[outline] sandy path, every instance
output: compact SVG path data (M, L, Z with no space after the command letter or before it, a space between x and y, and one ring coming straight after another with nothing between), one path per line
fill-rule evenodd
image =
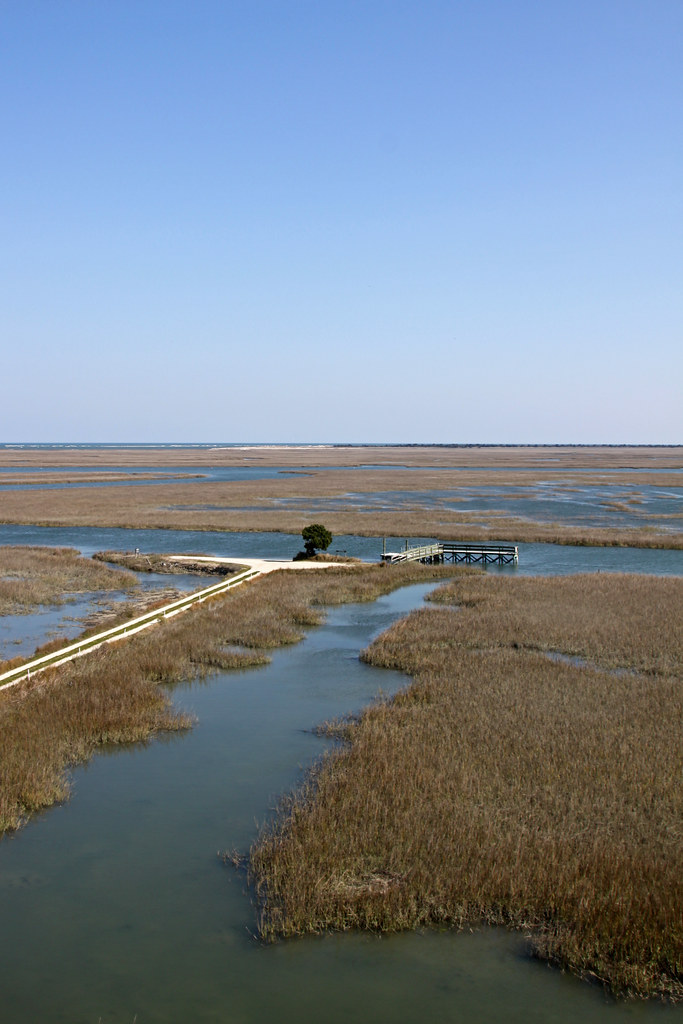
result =
M222 557L172 554L166 557L171 561L204 562L212 564L228 563L244 565L263 573L267 573L278 570L324 569L337 567L348 568L354 563L332 562L296 561L242 557Z

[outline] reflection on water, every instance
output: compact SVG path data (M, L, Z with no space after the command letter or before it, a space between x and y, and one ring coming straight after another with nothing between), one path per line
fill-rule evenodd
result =
M614 1003L601 990L529 959L524 937L486 929L472 935L431 931L387 937L353 934L304 939L262 948L253 938L254 908L242 877L222 865L217 850L246 849L281 793L295 784L303 769L325 749L326 742L309 731L318 721L365 706L379 690L394 692L406 677L361 664L357 652L397 617L419 605L430 586L410 587L370 604L339 607L299 645L275 652L270 667L223 675L174 689L175 701L199 719L191 733L154 740L94 761L75 772L73 800L38 817L14 838L0 842L2 1020L16 1024L90 1024L114 1022L148 1024L292 1022L412 1022L425 1019L460 1022L674 1021L676 1011L645 1003Z

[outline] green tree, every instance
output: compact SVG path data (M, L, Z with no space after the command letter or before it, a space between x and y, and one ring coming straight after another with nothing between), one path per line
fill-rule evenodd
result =
M302 537L304 542L306 557L310 558L314 556L317 550L327 550L333 539L333 535L321 524L313 524L306 527L302 530Z

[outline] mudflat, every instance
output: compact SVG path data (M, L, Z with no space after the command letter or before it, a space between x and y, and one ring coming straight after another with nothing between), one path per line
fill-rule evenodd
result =
M58 526L100 526L231 531L279 531L297 533L308 523L322 520L333 533L468 540L488 540L683 548L683 512L681 506L683 448L474 448L104 449L1 450L0 461L30 465L33 488L0 490L0 522ZM176 479L157 478L135 483L105 477L100 467L121 458L123 466L159 464L178 468ZM68 465L72 459L80 467L70 486L55 488L57 465ZM248 479L214 479L212 470L253 467ZM601 511L590 525L575 518L582 508ZM552 514L540 510L551 490L553 494ZM259 467L270 470L268 478L258 477ZM195 474L180 473L180 467L195 469Z

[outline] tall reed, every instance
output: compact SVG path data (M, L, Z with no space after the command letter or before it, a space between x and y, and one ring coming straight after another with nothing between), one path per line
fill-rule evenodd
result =
M392 700L378 703L345 727L351 745L324 758L302 790L285 800L278 815L250 851L250 871L261 902L260 930L264 939L329 929L363 928L393 930L434 924L464 927L487 921L528 930L536 954L577 972L601 979L615 991L683 999L683 795L680 783L683 766L683 660L680 639L683 580L607 576L517 581L493 577L457 579L437 594L443 606L417 611L379 637L363 655L369 663L409 671L414 681ZM653 637L654 609L662 611L663 624ZM549 658L549 650L566 653L568 661ZM570 660L577 653L595 665Z
M73 594L103 590L129 589L137 586L138 581L132 573L111 568L89 558L83 557L76 549L18 545L14 546L0 546L0 615L27 613L41 604L61 604Z

